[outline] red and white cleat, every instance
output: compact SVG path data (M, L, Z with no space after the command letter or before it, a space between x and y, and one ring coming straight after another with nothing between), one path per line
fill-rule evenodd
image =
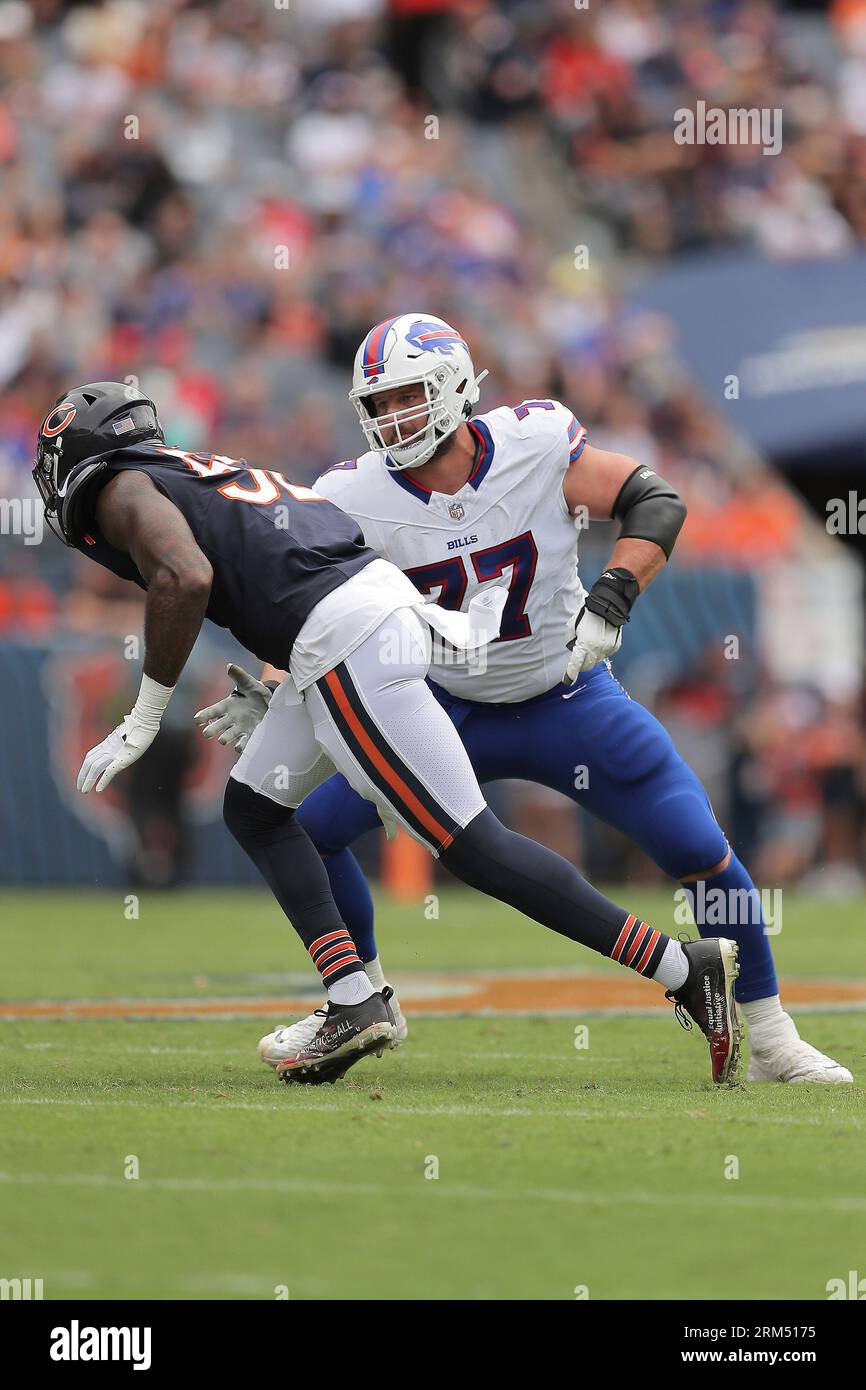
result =
M736 942L723 938L708 938L697 941L682 941L683 950L689 963L689 972L685 982L677 991L666 991L666 997L675 1002L678 1021L689 1031L693 1019L709 1042L713 1082L717 1084L734 1084L737 1079L741 1035L741 1030L734 994L734 986L739 970Z

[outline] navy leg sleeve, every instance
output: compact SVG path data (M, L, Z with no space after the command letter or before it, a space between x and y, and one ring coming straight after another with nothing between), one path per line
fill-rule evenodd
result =
M350 936L335 904L321 858L291 809L283 807L230 776L225 789L223 812L226 826L257 867L329 985L362 966Z
M375 806L355 792L341 774L337 774L307 796L295 815L323 858L335 903L363 961L371 961L377 954L374 927L374 906L367 881L349 846L363 834L381 825Z

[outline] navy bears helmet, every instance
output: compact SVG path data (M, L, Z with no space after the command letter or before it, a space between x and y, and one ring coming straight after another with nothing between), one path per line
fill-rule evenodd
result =
M149 440L165 443L164 435L154 403L128 384L114 382L99 382L78 387L59 396L42 423L38 436L33 476L44 503L49 526L66 545L75 545L80 538L78 519L86 488L111 452ZM92 467L79 470L70 489L67 485L72 471L85 460L92 460Z

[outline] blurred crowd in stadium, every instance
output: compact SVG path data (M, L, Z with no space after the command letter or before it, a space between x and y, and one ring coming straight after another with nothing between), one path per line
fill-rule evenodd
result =
M836 0L825 19L760 0L614 0L580 9L570 0L273 0L113 0L101 5L0 2L0 496L27 496L35 431L48 406L67 383L135 376L158 403L170 442L246 458L304 482L361 448L356 419L345 398L353 354L370 325L389 313L420 307L456 321L489 376L482 407L548 394L568 401L599 445L620 449L655 467L683 490L691 511L676 563L751 571L794 556L807 542L808 518L793 495L699 395L673 354L666 321L628 310L623 288L654 265L695 248L751 246L771 257L843 255L866 238L866 0ZM690 678L656 692L657 712L698 751L725 804L759 876L792 879L827 861L855 882L863 854L866 752L863 697L778 688L754 660L748 675L709 652ZM123 602L120 628L129 632L137 599L113 594L110 577L88 573L49 539L42 547L5 543L0 575L0 636L44 640L60 628L104 633ZM771 159L753 145L679 145L671 137L671 111L698 101L784 109L785 150Z

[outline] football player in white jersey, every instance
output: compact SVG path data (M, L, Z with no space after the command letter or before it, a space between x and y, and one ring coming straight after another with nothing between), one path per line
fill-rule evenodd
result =
M688 893L701 934L720 931L738 943L740 966L737 997L751 1034L750 1080L802 1082L850 1082L852 1073L802 1040L781 1002L758 893L716 821L705 792L655 717L628 697L609 669L634 602L667 561L686 513L675 489L631 458L592 447L572 411L557 401L537 399L472 416L480 385L466 343L454 328L431 315L410 312L376 324L357 351L351 395L370 451L327 470L314 487L357 520L369 545L406 573L420 591L446 608L465 609L478 593L507 583L508 595L497 640L468 660L435 643L429 683L461 735L479 782L516 777L555 788L634 839ZM303 802L297 818L323 854L337 905L377 989L385 979L375 942L370 894L349 845L377 822L376 810L338 776L318 788ZM198 717L209 735L242 747L267 705L269 689L240 671L236 692ZM605 572L587 594L576 572L579 526L587 518L620 519L621 532ZM315 1014L263 1037L259 1055L272 1066L296 1055L321 1022ZM406 1022L394 1000L400 1038L406 1037Z

